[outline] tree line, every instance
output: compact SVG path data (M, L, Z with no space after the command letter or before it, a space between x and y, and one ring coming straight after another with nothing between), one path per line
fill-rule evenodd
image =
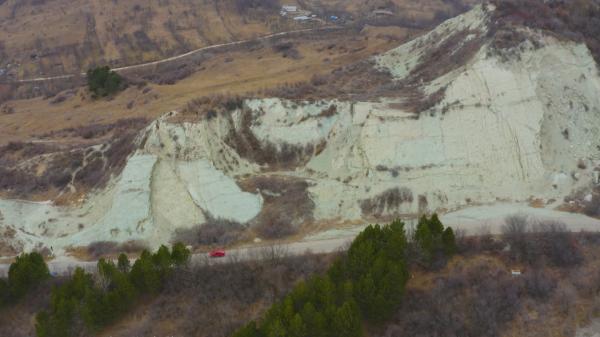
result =
M377 325L389 320L401 305L406 285L409 279L408 265L419 257L419 262L429 265L437 258L454 254L456 250L455 236L451 228L444 228L436 214L430 218L422 217L419 222L412 241L407 240L405 224L398 220L384 226L376 225L369 226L355 238L346 254L338 259L324 275L318 275L298 284L283 300L273 305L260 321L253 321L238 330L233 337L333 337L338 336L355 337L364 336L364 324Z
M92 335L115 321L132 308L140 297L157 294L162 288L174 269L187 263L191 253L184 245L179 243L170 250L165 246L161 246L153 255L145 249L132 267L125 253L120 255L116 264L111 260L99 259L97 266L97 274L86 273L83 269L77 268L70 279L60 286L53 288L49 308L38 313L36 317L36 333L38 337L63 337L74 336L85 330L85 335Z
M0 279L0 308L17 302L23 297L32 289L38 286L44 281L50 278L50 274L47 266L42 256L38 252L34 252L27 254L23 254L17 257L14 263L10 265L7 279Z

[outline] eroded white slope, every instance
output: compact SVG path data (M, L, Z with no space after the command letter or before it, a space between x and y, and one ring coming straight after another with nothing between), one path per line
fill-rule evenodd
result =
M256 216L260 211L262 204L262 198L257 195L241 191L240 187L236 183L232 178L225 175L220 171L214 168L211 163L205 160L199 160L190 162L180 162L178 165L179 175L185 182L188 191L195 203L204 210L212 217L232 220L241 223L246 223Z
M320 223L363 222L371 220L373 214L413 216L420 212L459 209L475 204L502 202L525 202L531 198L560 200L578 187L589 185L600 159L600 80L596 64L585 45L563 41L534 32L529 32L542 43L538 49L526 42L512 58L500 57L483 39L480 49L461 64L428 83L421 83L423 92L431 93L445 87L445 94L432 108L417 115L404 106L403 98L382 98L376 102L347 102L343 101L295 102L275 98L246 100L243 108L191 123L170 122L168 118L158 119L140 136L144 141L123 172L108 189L92 196L78 209L65 209L50 204L0 200L0 228L16 230L15 246L19 249L31 249L38 246L64 247L105 240L110 241L142 240L153 246L169 242L177 229L204 223L209 216L245 223L253 220L264 209L267 191L244 192L237 182L254 177L287 176L308 181L308 194L315 206L312 216ZM431 47L439 46L455 32L467 29L479 38L486 32L490 8L477 7L473 11L445 23L430 34L376 58L380 69L387 69L400 81L407 81ZM292 147L301 157L291 166L280 165L277 150ZM270 155L276 159L273 167L256 160ZM463 39L476 38L468 34Z
M465 43L476 35L482 35L488 32L488 25L490 18L490 12L495 10L494 6L490 5L477 5L472 10L454 18L447 20L430 32L383 54L374 58L378 66L388 71L395 77L400 80L407 78L411 73L420 63L423 56L433 49L440 46L450 39L453 35L462 32L467 32L466 37L452 46L450 52L459 48L461 44Z

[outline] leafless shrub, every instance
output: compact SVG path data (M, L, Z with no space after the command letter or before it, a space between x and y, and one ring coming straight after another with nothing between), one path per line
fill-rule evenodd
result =
M600 217L600 187L596 187L593 191L592 193L592 197L591 201L585 201L584 204L584 208L583 212L587 215L593 217Z
M54 131L41 135L43 137L80 137L84 139L93 139L102 137L110 134L113 135L121 134L127 132L137 132L150 123L146 118L126 118L115 121L117 122L106 124L91 124Z
M245 227L235 221L224 219L215 219L209 216L206 223L187 229L179 229L175 232L172 242L182 242L188 245L223 246L226 246L235 242L240 239L245 229Z
M288 248L284 245L271 245L266 247L261 248L259 252L259 256L260 260L266 261L272 263L279 263L283 260L289 257L289 252Z
M521 307L520 288L519 282L511 277L505 270L483 263L479 263L465 268L458 268L451 270L447 276L437 278L432 287L421 290L414 289L408 292L403 302L402 308L398 311L392 323L387 328L384 336L388 337L411 336L500 336L504 328L515 316Z
M133 151L135 147L134 141L137 135L137 132L129 131L123 131L123 132L114 136L115 138L111 143L109 148L104 154L107 160L107 168L111 169L111 171L116 173L120 172L125 165L126 161L129 156Z
M314 86L318 87L319 86L325 85L327 82L327 77L322 75L321 75L316 74L311 77L310 83Z
M256 230L258 234L262 237L269 239L274 239L281 238L293 235L297 232L297 228L290 222L261 222L256 226Z
M235 0L235 5L239 13L244 13L250 10L262 9L271 10L275 10L279 8L279 0Z
M454 33L438 44L436 44L420 57L419 63L413 70L410 75L410 81L413 83L426 82L430 82L462 66L472 58L473 58L480 49L483 43L483 38L479 32L466 29ZM473 35L473 38L467 39L468 35Z
M41 143L23 142L18 141L16 142L10 142L4 146L0 147L0 158L5 159L12 156L19 154L19 158L27 159L44 154L58 151L60 149L56 146Z
M522 276L524 283L524 289L527 294L533 298L545 300L550 296L557 286L557 281L546 270L542 269L535 269L533 270L529 270Z
M318 144L308 144L304 146L286 143L276 144L266 141L260 141L254 134L251 129L253 121L253 112L247 109L243 111L241 124L239 129L232 128L225 140L228 145L235 149L238 154L242 157L253 161L259 164L267 166L269 170L290 169L300 166L308 162L313 155L317 154L318 150L324 148L324 141Z
M369 100L384 96L398 96L399 91L398 89L404 85L394 82L392 75L388 72L379 70L375 65L372 60L365 60L333 70L330 74L322 74L313 80L300 82L283 84L273 89L266 90L262 95L273 97L279 97L292 100L309 100L332 99L334 98L342 100Z
M104 185L104 184L109 177L103 170L104 168L104 162L102 159L100 154L93 157L88 159L87 165L83 166L77 173L74 178L74 181L83 185L89 187L93 188L100 185Z
M54 99L50 101L50 104L59 104L67 100L67 97L63 95L57 95Z
M6 190L21 197L26 197L34 193L46 191L52 188L63 189L70 183L74 173L78 168L82 168L75 177L74 182L88 188L103 187L108 181L112 174L119 174L125 165L126 160L135 147L134 141L137 135L138 127L142 124L138 121L127 120L108 127L101 127L97 126L77 131L64 130L65 133L71 132L84 137L94 137L111 132L112 137L109 141L108 149L101 156L99 153L90 157L88 163L84 165L84 149L50 148L36 143L35 146L13 144L0 152L6 154L17 148L21 156L16 159L21 160L42 154L46 155L46 151L53 151L51 155L45 156L41 162L44 164L42 174L34 175L31 169L24 170L17 168L0 167L0 189ZM10 161L5 155L0 155L0 161Z
M289 41L283 41L285 42L280 42L273 45L273 50L278 53L281 53L284 58L296 59L300 59L301 57L300 53L295 47L293 43Z
M183 110L183 114L193 114L203 119L207 119L209 120L223 114L229 113L236 109L241 109L244 105L244 97L235 95L211 95L195 99L188 102Z
M440 103L445 97L446 87L443 87L432 93L428 95L424 93L422 89L417 87L413 87L415 88L406 91L409 93L407 99L401 104L403 108L417 115L417 118L420 113L428 111Z
M304 180L287 177L271 176L261 176L251 178L240 183L245 191L255 193L260 192L264 201L262 209L258 216L250 222L260 236L266 238L279 238L295 234L300 226L311 221L313 212L315 206L308 193L308 183Z
M0 112L2 112L2 114L6 114L7 115L16 113L14 107L6 104L2 106L2 109L0 109Z
M525 233L529 232L529 223L526 215L518 214L516 215L512 215L505 218L505 223L502 228L502 232L507 239L518 238L523 237Z
M535 222L522 215L514 215L506 218L503 228L504 239L510 246L510 255L513 259L536 266L547 262L555 266L562 267L572 267L581 263L583 259L580 247L573 234L566 230L566 225L555 221L541 221Z
M387 213L393 214L398 211L400 206L405 203L412 203L414 199L411 190L405 187L400 188L396 187L387 190L372 198L362 200L360 203L361 210L364 215L371 215L376 217L380 217Z
M86 247L86 252L87 256L96 260L103 257L112 257L121 253L131 254L132 253L137 253L147 248L146 244L142 242L138 241L129 241L122 243L110 241L98 241L92 243Z
M150 306L136 309L132 315L139 315L143 310L148 320L134 320L129 324L123 325L111 331L113 337L134 335L159 336L174 334L184 336L229 337L237 329L252 319L258 318L276 301L284 296L300 281L314 274L323 273L330 263L333 256L323 255L283 256L274 248L277 263L259 260L196 266L186 269L177 270L167 284L166 289Z
M4 163L0 167L0 189L7 191L10 195L23 198L35 193L47 191L53 188L62 189L70 182L72 171L75 167L81 163L81 152L74 150L61 150L57 148L43 145L27 143L23 144L8 144L6 148L0 149L0 163ZM37 162L33 167L21 167L14 165L19 162L30 158L36 158ZM59 151L57 152L45 153L48 151ZM41 172L34 172L37 170Z
M521 25L535 29L539 29L565 40L584 41L597 61L600 59L600 19L600 8L596 2L560 1L514 0L493 0L496 7L494 14L494 26L489 34L494 34L497 30L515 31L514 26Z

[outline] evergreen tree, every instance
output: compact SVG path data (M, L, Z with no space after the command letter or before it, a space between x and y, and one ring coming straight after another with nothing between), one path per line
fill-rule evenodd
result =
M152 255L152 262L158 274L159 279L162 284L169 275L172 270L173 262L171 258L171 254L169 250L165 245L161 245L156 253Z
M234 337L262 337L264 336L258 329L255 321L253 321L248 324L242 328L237 331L233 336Z
M348 301L343 304L337 311L333 321L333 327L335 332L337 336L354 337L358 337L362 336L362 326L360 312L356 304L352 301Z
M307 336L306 326L305 325L301 317L297 312L291 320L289 326L289 334L287 334L291 337L303 337Z
M323 314L316 310L316 309L312 302L308 301L303 307L301 311L301 316L306 327L306 336L315 337L323 337L327 336L327 321Z
M118 266L119 270L123 273L127 273L129 272L131 267L130 264L129 258L123 253L121 253L118 258Z
M266 331L266 336L269 337L286 337L288 336L287 331L283 323L278 319L277 319L267 326Z
M87 73L87 77L88 87L94 98L110 96L125 88L125 82L122 77L113 71L107 66L90 69Z
M398 220L392 222L389 226L385 228L385 233L387 240L386 252L386 256L390 259L396 261L402 261L405 259L405 255L407 244L407 240L404 227L404 223Z
M180 243L177 243L172 247L171 258L174 264L179 266L188 263L191 254L189 249L187 249L183 243L179 242Z
M361 310L363 316L369 319L377 319L377 310L378 310L376 301L377 293L377 288L374 280L371 274L369 273L360 278L355 288L355 297L358 304Z
M442 234L444 230L444 226L443 225L439 219L438 214L434 213L429 221L427 222L431 233L434 238L440 237Z
M152 257L148 251L144 250L139 258L135 262L131 269L130 276L131 281L138 291L142 293L155 293L159 290L161 279L153 264Z
M419 221L417 228L415 232L415 241L423 254L426 260L430 260L433 256L434 250L434 242L432 234L429 226L429 222L425 218L425 221Z
M0 279L0 308L8 304L10 300L10 291L8 282L4 279Z
M447 227L443 233L442 236L442 242L444 253L449 256L454 255L457 251L456 241L454 232L452 228L451 227Z
M290 336L331 337L344 336L357 337L362 335L362 319L375 323L387 319L400 305L408 277L408 273L405 262L407 241L403 223L398 220L387 226L370 225L354 239L346 255L335 262L324 276L315 276L305 282L301 282L284 300L273 305L268 311L257 330L265 336ZM429 248L434 249L428 222L423 222L418 235L420 241L427 243ZM256 333L251 326L240 329L235 336L251 336Z
M39 253L33 252L29 254L23 254L17 257L15 262L10 265L8 275L8 283L11 297L14 299L18 299L25 295L28 290L38 285L43 281L49 278L50 274L47 266L42 256Z
M81 333L83 332L72 327L84 322L84 335L92 335L116 320L129 310L140 294L152 294L158 291L164 283L165 279L177 264L187 260L190 252L184 247L175 248L172 253L163 245L154 255L145 250L130 269L128 257L122 253L119 257L117 266L112 260L99 259L97 266L98 273L94 275L85 273L82 268L77 268L70 279L62 285L53 289L49 309L41 312L36 317L36 334L41 337L71 336L74 332ZM255 329L256 335L249 326L244 336L251 336L264 337Z

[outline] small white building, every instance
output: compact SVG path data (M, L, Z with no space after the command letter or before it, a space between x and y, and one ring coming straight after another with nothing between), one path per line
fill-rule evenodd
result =
M294 20L299 21L304 21L311 20L311 18L305 15L300 16L294 17Z
M378 9L376 10L375 10L371 13L375 16L392 16L396 15L391 11L386 9Z
M286 5L282 6L282 13L284 12L289 13L293 13L298 11L298 10L297 6L289 5Z

